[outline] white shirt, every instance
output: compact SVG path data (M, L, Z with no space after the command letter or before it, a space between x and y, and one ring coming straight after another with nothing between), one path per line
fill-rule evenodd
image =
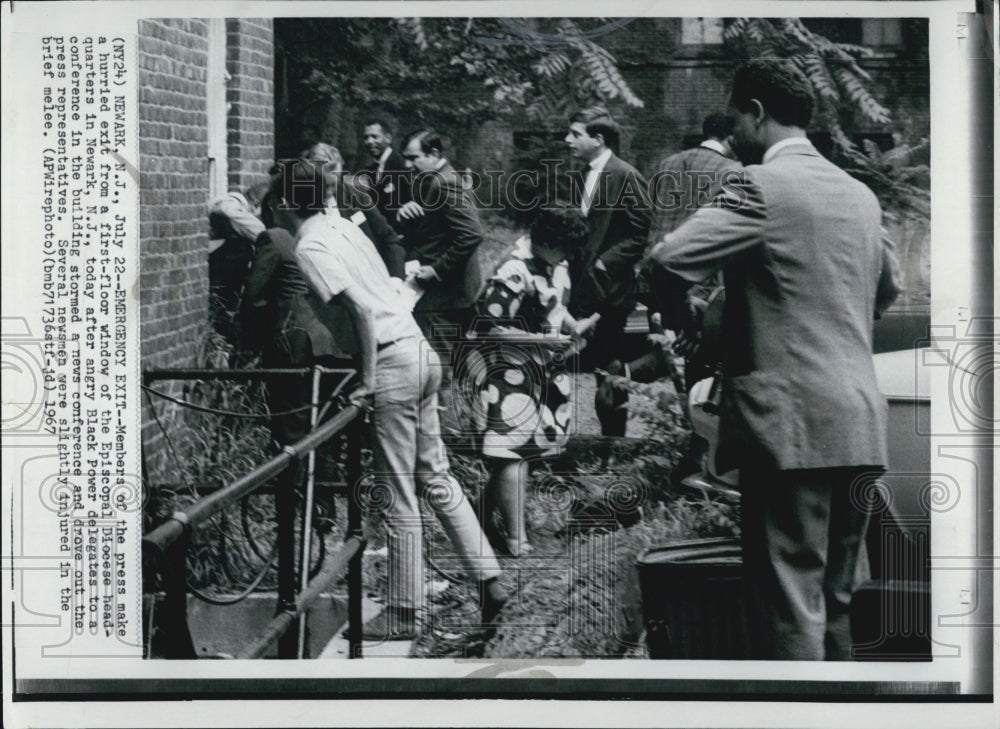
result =
M728 153L724 145L720 142L714 139L706 139L700 143L700 147L709 149L718 153L724 156L728 156Z
M611 149L607 149L591 161L590 160L588 174L585 183L585 188L583 198L581 201L581 210L584 215L587 215L593 200L601 173L612 155Z
M813 146L810 140L805 137L790 137L777 142L767 149L762 158L762 165L771 160L776 154L780 150L790 146L806 145L812 148Z
M215 200L208 206L209 217L213 214L222 215L228 218L233 232L253 243L266 228L263 224L250 210L250 205L243 194L238 192L231 192L226 195ZM213 239L210 243L210 253L221 246L225 239Z
M406 305L393 286L387 270L374 245L357 225L339 215L329 213L317 214L304 221L297 234L296 259L308 283L322 301L327 302L350 287L364 291L372 302L376 340L380 345L403 338L418 335L420 331ZM346 324L342 316L334 316L338 330ZM339 343L344 337L344 330L333 332Z

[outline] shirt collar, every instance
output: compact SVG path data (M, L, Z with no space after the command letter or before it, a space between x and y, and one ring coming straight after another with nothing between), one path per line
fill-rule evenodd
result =
M589 162L589 168L599 174L604 168L612 155L612 151L609 149L606 150Z
M379 158L378 163L380 168L384 166L392 153L392 147L387 146Z
M777 142L767 149L762 158L762 164L766 164L780 151L788 147L803 145L813 148L811 141L805 137L790 137Z
M296 238L301 240L313 234L313 231L326 224L329 224L329 218L322 213L317 213L304 220L300 226Z
M714 139L707 139L702 141L699 146L716 152L726 157L727 152L723 144Z

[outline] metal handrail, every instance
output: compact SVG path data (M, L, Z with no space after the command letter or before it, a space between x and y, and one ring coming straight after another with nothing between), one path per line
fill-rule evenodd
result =
M302 457L345 428L365 410L360 403L351 403L327 422L294 444L285 447L283 451L226 487L203 498L187 510L174 512L168 520L154 529L143 538L143 543L162 552L179 539L187 529L194 529L212 517L217 512L251 492L280 473L295 460Z
M317 367L283 368L255 368L235 369L188 368L144 369L142 375L144 384L165 380L213 380L236 381L250 381L275 377L304 377L312 374L315 369L324 374L342 374L355 373L354 369Z
M332 582L342 577L349 567L351 559L364 549L365 540L358 536L351 536L346 540L324 569L309 584L308 588L300 593L293 607L280 613L271 620L261 636L239 654L237 658L258 658L291 627L295 624L296 620L308 610L310 606Z
M186 559L187 539L192 531L229 505L260 488L330 439L353 424L363 412L371 408L372 394L353 398L338 414L302 438L244 476L202 498L185 511L175 511L168 520L143 537L144 565L149 557L165 580L167 613L173 616L169 657L194 658L195 652L186 620ZM261 637L243 653L262 654L270 644L287 636L288 629L296 619L303 619L309 606L327 585L347 572L348 592L348 638L351 658L361 658L361 621L362 559L364 544L362 518L356 494L350 492L350 484L360 482L361 462L359 434L356 424L347 438L354 445L347 450L348 529L344 544L317 578L304 585L297 599L290 583L282 587L282 533L287 538L292 532L282 530L281 499L278 503L279 595L277 615ZM315 366L310 368L224 370L198 369L147 370L143 372L144 384L159 380L215 380L248 381L278 377L314 375L313 400L315 404L317 373L354 375L356 371ZM278 655L288 656L287 645L281 644ZM275 494L291 493L280 489Z

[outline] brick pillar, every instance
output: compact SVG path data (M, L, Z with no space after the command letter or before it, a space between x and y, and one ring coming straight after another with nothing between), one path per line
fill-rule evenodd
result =
M227 70L230 76L227 86L228 117L227 121L228 169L230 188L244 189L258 182L266 181L268 169L274 161L274 57L273 24L272 19L248 18L230 18L226 20L227 44Z

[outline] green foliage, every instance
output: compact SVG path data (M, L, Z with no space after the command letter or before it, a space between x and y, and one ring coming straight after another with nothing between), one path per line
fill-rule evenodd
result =
M930 196L929 143L926 138L913 145L901 145L883 153L875 143L865 140L861 149L855 148L847 150L845 168L849 173L869 186L877 195L884 211L891 215L913 216L928 222L930 214Z
M858 60L873 55L872 49L852 44L832 41L810 30L797 18L768 19L764 18L740 18L727 25L723 36L738 58L772 57L788 58L806 75L816 92L817 106L815 121L830 136L839 152L845 154L855 147L843 130L842 122L853 112L874 123L885 124L891 121L890 113L873 95L867 86L872 77L859 65Z
M319 100L338 100L363 108L378 108L416 122L466 124L504 116L523 115L545 122L555 118L564 124L566 108L582 103L619 102L635 108L643 105L623 78L612 55L584 33L572 19L439 18L332 18L280 21L278 38L289 65L289 77L306 79L294 92L303 96L295 106L303 108Z

